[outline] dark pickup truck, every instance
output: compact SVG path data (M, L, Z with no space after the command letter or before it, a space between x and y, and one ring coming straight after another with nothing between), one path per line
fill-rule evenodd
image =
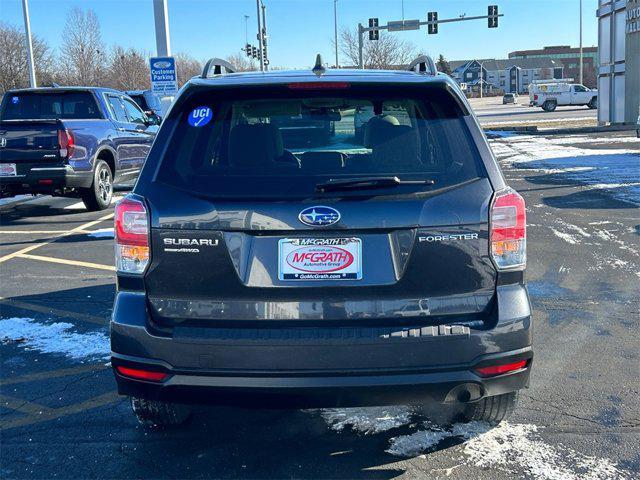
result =
M132 181L140 171L158 129L153 119L149 118L129 96L112 89L89 87L55 87L14 90L5 92L0 108L0 197L39 193L63 196L81 197L88 210L102 210L111 203L114 183Z

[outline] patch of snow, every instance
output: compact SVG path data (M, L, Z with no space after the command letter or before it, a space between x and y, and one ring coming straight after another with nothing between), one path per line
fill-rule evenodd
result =
M14 318L0 319L0 342L15 342L27 348L50 354L60 354L74 360L83 360L99 358L101 359L110 357L110 346L109 337L102 332L78 333L71 331L73 325L69 323L62 323L44 324L30 318Z
M558 237L566 241L567 243L572 244L576 244L580 243L577 237L568 233L564 232L561 232L557 230L552 227L550 227L551 231Z
M348 427L355 431L365 434L375 434L405 425L411 422L413 411L410 407L402 406L387 406L383 407L336 408L323 409L319 411L323 418L332 429L339 432Z
M463 450L466 456L465 463L485 469L498 469L517 476L521 471L535 479L554 480L621 480L633 478L629 473L621 469L611 460L586 455L561 445L553 446L545 443L539 435L537 426L529 424L511 424L504 422L494 428L483 422L473 422L466 424L459 423L446 430L432 427L427 423L424 430L391 439L390 448L386 451L394 455L412 457L437 446L442 441L449 438L458 438L464 441Z
M105 229L101 229L93 231L89 233L88 234L89 237L96 238L114 238L114 228L103 228Z
M562 176L591 188L605 190L615 198L634 204L640 205L640 149L592 149L588 144L582 148L563 144L562 139L520 136L492 141L492 149L497 147L501 164L519 169Z
M435 447L442 441L453 436L451 432L435 427L427 425L428 429L418 431L412 434L392 438L390 447L386 451L393 455L409 457L416 456Z

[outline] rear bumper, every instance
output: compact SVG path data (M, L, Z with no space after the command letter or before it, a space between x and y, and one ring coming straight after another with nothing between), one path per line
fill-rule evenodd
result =
M18 175L14 177L0 177L0 188L5 192L9 192L13 194L28 193L49 193L66 188L87 188L91 186L93 179L93 171L76 171L71 167L67 165L46 166L40 165L26 166L22 165L18 171Z
M426 327L414 333L383 338L368 334L365 328L359 329L359 335L320 334L316 331L303 333L297 328L280 328L269 334L215 335L216 328L207 328L213 335L193 335L176 332L171 336L154 335L147 326L146 302L143 294L123 292L117 294L111 326L112 365L167 373L168 377L162 382L134 380L115 373L119 394L184 403L201 403L269 407L322 407L474 401L484 397L511 392L528 386L533 354L531 346L532 329L528 297L524 286L498 287L498 298L505 302L498 324L490 329L476 329L459 326ZM485 379L473 370L478 367L516 362L527 360L526 368Z

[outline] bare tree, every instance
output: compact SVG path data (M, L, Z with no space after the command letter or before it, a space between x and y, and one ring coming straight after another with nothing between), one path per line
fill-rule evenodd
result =
M16 88L21 88L29 86L28 69L24 31L16 26L0 23L0 69L0 94L9 89ZM37 81L39 85L50 84L53 78L53 54L45 41L35 36L32 38Z
M97 16L93 10L83 10L75 6L67 15L65 27L62 38L61 57L61 65L65 68L59 72L62 82L69 84L88 85L99 85L104 76L103 75L107 61L104 45L101 38L100 25Z
M418 50L413 43L403 40L399 36L389 33L380 31L379 40L375 41L364 40L363 51L363 61L365 68L382 69L399 69L409 64L414 58L418 56ZM357 66L359 61L358 32L347 28L343 28L340 33L339 46L341 52L353 66Z
M242 54L234 54L226 57L226 60L234 67L235 71L239 72L248 71L253 71L257 70L257 66L253 59Z
M186 53L181 52L174 55L175 59L179 87L181 87L190 79L194 76L201 74L203 67L202 63Z
M115 46L111 53L109 74L103 83L108 86L121 90L131 90L146 89L150 88L150 79L149 66L144 53L133 48L125 49L120 46Z

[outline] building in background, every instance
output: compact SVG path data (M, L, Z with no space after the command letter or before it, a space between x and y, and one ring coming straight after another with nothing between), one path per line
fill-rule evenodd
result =
M548 58L529 58L527 59L485 59L454 61L450 62L452 77L461 85L466 84L466 91L479 92L481 82L484 93L490 93L501 92L521 94L527 92L529 84L534 80L557 79L564 78L564 67L562 63ZM481 69L483 81L479 82Z
M525 50L510 52L508 56L511 59L523 59L544 58L551 59L564 65L564 73L565 77L574 79L576 83L580 81L580 49L577 47L563 46L546 46L541 49ZM598 47L583 47L583 84L589 88L597 88L598 51Z
M597 11L599 39L599 60L598 81L599 99L598 120L599 124L634 123L640 113L640 0L599 0L599 7Z

